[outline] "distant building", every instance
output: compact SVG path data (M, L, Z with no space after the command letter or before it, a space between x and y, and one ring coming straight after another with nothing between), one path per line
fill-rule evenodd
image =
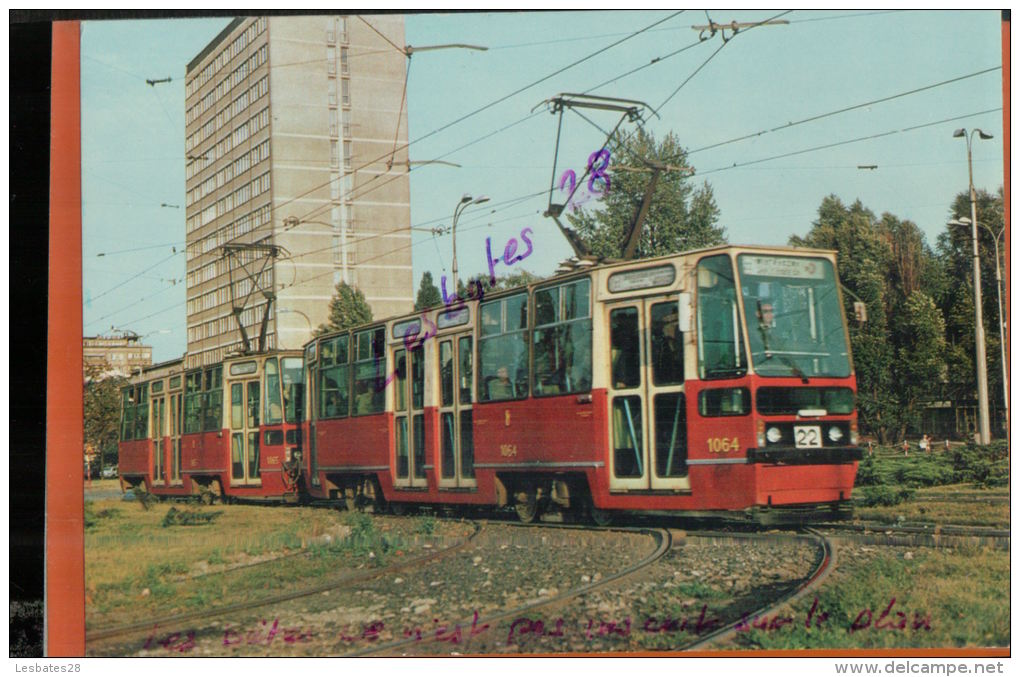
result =
M152 346L141 345L138 335L127 333L120 336L83 337L83 351L84 365L87 375L90 367L101 370L100 378L112 376L128 376L152 364Z
M186 66L186 115L187 369L214 363L242 347L235 311L255 348L267 299L273 299L265 334L266 348L297 348L310 339L314 328L326 321L335 284L343 280L363 291L377 318L409 311L413 302L405 85L407 57L392 45L404 45L404 17L397 15L370 16L367 22L335 15L235 19ZM234 252L225 256L224 244Z

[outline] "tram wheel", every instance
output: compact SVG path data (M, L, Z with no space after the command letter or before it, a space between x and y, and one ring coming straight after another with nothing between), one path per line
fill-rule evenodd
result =
M593 503L589 503L589 514L592 521L596 526L605 527L611 525L614 519L614 515L611 511L605 510L595 507Z
M522 500L518 499L514 506L518 518L522 523L529 524L534 522L538 515L538 508L536 492L532 489L526 491Z

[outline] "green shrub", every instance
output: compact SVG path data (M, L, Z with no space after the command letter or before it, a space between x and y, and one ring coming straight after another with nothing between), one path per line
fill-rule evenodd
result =
M195 510L178 510L172 506L165 515L161 523L164 528L172 526L189 526L213 523L222 513L222 511L202 512Z
M433 535L437 527L437 521L434 515L423 515L418 518L418 521L416 527L416 532L425 535Z
M912 497L914 493L914 489L887 486L882 485L880 486L873 486L861 487L859 493L855 498L857 504L864 507L883 506L894 506Z

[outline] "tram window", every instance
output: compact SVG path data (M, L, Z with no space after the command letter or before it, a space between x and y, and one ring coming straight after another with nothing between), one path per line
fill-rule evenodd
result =
M136 411L135 424L135 439L146 439L148 436L148 411L149 407L148 396L148 389L147 385L143 384L138 387L138 403Z
M456 469L454 455L455 439L454 412L443 412L441 415L440 428L441 426L441 476L445 479L449 479L455 477Z
M683 345L679 330L677 304L673 302L654 304L651 309L651 347L653 382L657 386L677 384L684 382L683 367Z
M128 441L133 438L131 426L134 414L133 409L131 387L122 388L121 430L121 441Z
M201 433L203 425L203 395L201 391L202 379L202 373L197 371L186 375L184 402L184 433Z
M699 374L703 379L739 377L746 373L747 363L741 336L732 264L728 256L721 255L702 259L698 265L698 322Z
M407 436L407 416L396 417L395 424L396 432L395 436L396 452L396 474L398 478L407 478L409 470L408 441Z
M377 382L382 382L385 377L385 331L384 326L355 333L356 349L356 361L354 367L354 415L363 415L379 413L384 409L384 389L376 387Z
M303 418L303 401L304 397L303 368L303 360L299 357L284 357L281 361L282 368L284 416L287 423L299 423Z
M536 396L583 392L591 389L591 321L589 309L590 280L583 279L554 287L535 291L534 378Z
M348 358L349 336L344 335L322 342L321 357L319 364L319 418L325 418L347 417L349 407L349 371Z
M528 375L527 312L527 293L523 293L482 304L481 310L482 324L479 345L479 400L484 401L496 401L525 398L528 393Z
M248 443L249 463L248 474L250 479L258 479L260 475L259 466L260 455L259 452L259 433L256 431L248 433Z
M475 474L474 469L473 436L473 411L470 409L460 411L460 440L461 462L461 477L466 478L474 478Z
M685 398L683 392L657 394L654 399L655 425L656 474L660 477L682 477L687 475L687 451Z
M258 382L248 382L247 417L247 428L258 428L260 424L259 417L260 396L259 395L259 386Z
M471 387L472 389L472 366L473 360L472 337L468 336L460 338L458 347L460 363L459 366L459 375L460 379L459 388L460 393L459 398L461 404L471 404L472 400Z
M280 430L266 430L264 433L263 446L277 446L284 443L284 433Z
M698 401L700 414L707 417L740 416L748 414L751 408L750 401L750 391L746 388L720 388L700 391Z
M638 312L636 307L624 307L612 311L610 315L611 335L611 369L613 386L618 389L637 387L640 383L640 346Z
M415 478L425 478L425 443L424 418L422 414L413 415L413 422L412 426L413 430L414 460L414 474Z
M422 409L424 406L424 379L425 375L424 366L424 348L420 346L410 350L411 364L411 405L413 409Z
M231 429L239 429L243 427L244 418L243 407L243 386L239 383L235 383L231 385Z
M266 391L264 420L267 425L274 425L282 423L282 396L281 391L278 359L274 357L267 359L264 365Z
M208 432L220 430L222 418L222 367L213 367L205 371L205 385L202 399L203 417L203 430Z
M450 406L453 402L453 346L452 341L447 340L440 343L440 391L441 397L440 402L441 406Z
M406 411L407 407L406 386L406 350L397 350L394 354L394 361L395 365L394 370L395 376L394 380L395 386L395 411Z
M643 457L641 398L635 395L613 398L614 460L614 474L619 478L644 476Z

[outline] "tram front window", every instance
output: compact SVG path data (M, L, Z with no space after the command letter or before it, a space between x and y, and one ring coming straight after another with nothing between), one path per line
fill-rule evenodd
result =
M844 377L850 374L849 354L846 341L845 320L840 306L833 267L830 261L818 258L770 256L744 254L738 257L745 317L753 366L756 373L763 376L825 377Z

